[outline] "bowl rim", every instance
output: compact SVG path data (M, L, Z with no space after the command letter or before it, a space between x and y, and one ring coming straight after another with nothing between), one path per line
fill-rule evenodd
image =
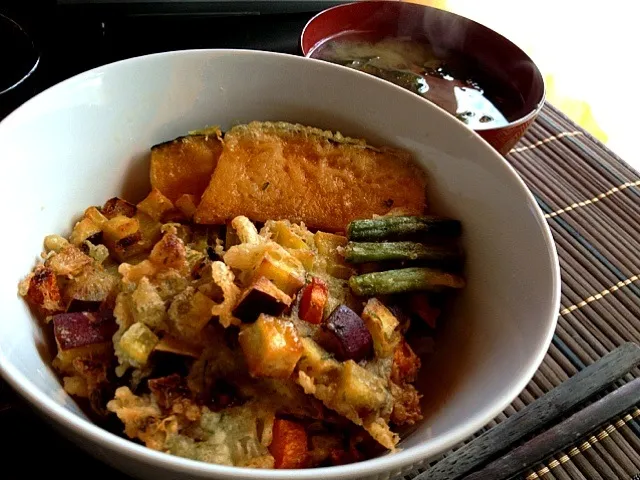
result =
M428 5L409 0L408 3L416 8L421 8L427 11L431 10L435 10L454 17L460 18L476 25L480 28L492 33L494 35L519 50L524 57L528 59L535 70L535 75L541 83L541 93L540 97L529 112L499 127L477 128L470 129L475 132L499 131L519 126L528 122L537 116L544 106L547 95L547 85L543 74L537 64L528 53L524 51L521 47L505 36L491 28L477 21L463 15L430 5ZM303 55L307 58L312 58L311 56L322 43L348 32L349 31L343 30L331 36L322 39L314 44L305 53L304 41L307 31L314 22L331 11L352 8L356 5L379 3L382 4L397 4L398 0L356 0L350 2L332 6L319 12L309 19L303 28L302 32L299 39L299 45Z
M34 62L28 72L24 73L22 77L14 83L8 86L4 89L0 91L0 95L8 94L24 83L28 79L29 79L39 66L41 58L41 53L37 47L33 39L22 26L14 19L0 12L0 22L5 22L19 31L23 38L27 40L36 57Z
M423 108L436 110L442 122L448 122L452 129L463 129L467 136L475 137L475 142L495 159L497 167L507 171L526 200L539 226L547 251L547 259L550 265L552 293L546 314L542 317L549 327L535 357L503 396L496 399L493 406L473 422L464 422L425 445L421 444L393 453L351 464L307 469L274 470L226 466L189 459L154 450L117 435L70 411L40 390L26 375L22 374L0 350L0 375L41 414L73 433L77 444L86 450L90 445L78 443L76 439L83 439L138 462L205 478L262 479L310 480L356 478L388 472L398 472L405 467L418 466L423 461L445 452L461 441L471 436L499 414L521 393L541 364L551 343L557 324L557 316L560 306L560 268L555 244L550 229L535 198L515 169L479 135L466 127L439 107L396 85L368 74L320 60L289 54L247 49L189 49L169 51L138 56L110 63L79 73L44 90L20 106L0 122L0 134L34 104L56 93L58 89L72 87L108 70L127 68L132 64L159 61L184 55L199 57L207 60L237 56L254 56L269 57L275 61L300 63L313 61L321 69L339 69L356 82L378 82L395 95L407 95L425 104ZM103 456L102 461L110 461Z

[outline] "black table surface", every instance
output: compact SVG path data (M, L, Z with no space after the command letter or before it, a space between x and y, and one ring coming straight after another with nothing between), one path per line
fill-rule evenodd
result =
M8 94L0 95L0 120L22 103L41 91L69 77L98 66L131 57L164 51L207 48L232 48L255 49L301 55L299 39L305 24L321 7L336 3L331 1L308 2L291 13L281 13L272 8L275 13L260 13L259 8L252 8L246 2L237 11L217 10L209 4L196 8L186 3L182 12L174 5L166 11L133 4L129 6L94 6L63 5L53 0L1 0L0 12L17 21L32 38L40 53L40 62L35 72L22 84ZM0 78L3 70L0 66Z

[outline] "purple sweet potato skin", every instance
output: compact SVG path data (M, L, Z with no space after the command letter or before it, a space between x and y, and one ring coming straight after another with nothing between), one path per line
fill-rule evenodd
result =
M321 337L321 342L325 348L331 352L340 360L350 360L359 361L370 357L373 343L371 335L364 322L355 312L344 305L339 305L328 317L326 323L323 327Z

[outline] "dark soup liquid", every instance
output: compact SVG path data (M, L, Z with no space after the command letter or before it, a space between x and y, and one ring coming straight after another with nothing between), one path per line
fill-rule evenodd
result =
M518 119L524 102L520 94L510 85L496 80L485 72L472 60L462 55L451 52L436 55L433 48L426 40L392 37L373 39L369 34L353 33L326 41L312 52L311 57L335 63L368 73L396 84L428 99L453 115L473 129L486 129L500 127Z

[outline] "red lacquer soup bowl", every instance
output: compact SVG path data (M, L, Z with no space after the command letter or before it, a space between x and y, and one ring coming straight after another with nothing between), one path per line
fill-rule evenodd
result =
M322 53L328 44L346 38L364 39L370 43L389 38L400 38L428 44L436 55L450 56L467 59L480 68L498 96L508 93L504 98L512 98L508 114L500 125L489 123L485 126L476 122L470 127L502 154L506 154L515 145L535 119L543 105L545 96L545 87L543 77L532 59L516 45L496 32L478 23L458 15L435 8L413 3L397 1L359 1L330 8L320 13L310 20L302 33L301 46L305 56L324 59Z

